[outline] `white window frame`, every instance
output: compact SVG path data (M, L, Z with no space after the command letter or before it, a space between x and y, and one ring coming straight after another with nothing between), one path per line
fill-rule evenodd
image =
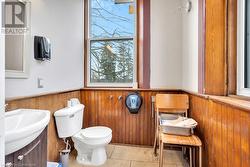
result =
M237 27L237 95L248 96L250 96L250 88L245 88L244 82L245 74L245 34L245 0L239 0L238 2Z
M87 87L121 87L132 88L137 82L137 12L135 12L135 32L134 37L122 37L104 38L90 38L90 19L91 7L90 9L91 0L87 0L88 2L88 10L87 15L88 19L87 32L87 58L86 62L87 68ZM90 46L91 41L103 41L108 40L112 41L119 40L130 40L133 39L134 43L134 58L133 77L133 82L131 83L91 83L90 80L91 75L90 74L91 71L90 66L90 50L91 44ZM135 1L135 7L137 10L137 1Z

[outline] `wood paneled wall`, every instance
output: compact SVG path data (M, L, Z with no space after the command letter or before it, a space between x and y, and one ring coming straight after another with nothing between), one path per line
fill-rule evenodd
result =
M198 135L202 140L203 144L203 167L250 167L250 111L246 111L231 107L229 105L220 103L213 100L206 99L195 95L190 95L190 115L199 123L198 127L196 131Z
M72 98L79 98L80 100L80 90L76 91L64 93L61 93L48 95L37 97L22 99L18 100L8 101L8 110L12 110L20 108L39 109L47 110L51 111L51 117L50 122L48 126L48 160L51 161L58 161L59 157L59 150L63 149L64 145L61 139L59 139L57 134L56 129L53 113L58 110L62 108L66 107L67 100L71 99Z
M76 98L80 99L85 106L84 121L84 127L96 126L97 125L102 125L110 127L113 131L113 143L129 144L146 145L152 145L154 136L154 115L152 115L151 106L151 96L153 96L160 92L165 93L169 92L172 93L177 93L182 92L177 90L170 91L139 90L143 98L143 104L141 109L138 115L133 115L129 113L125 106L125 96L132 90L98 90L93 89L91 90L80 90L69 92L53 94L41 96L22 99L7 101L8 105L8 110L12 110L20 108L42 109L51 111L51 119L48 128L48 161L58 161L59 157L59 150L65 146L60 138L59 140L56 130L55 121L53 113L59 109L66 107L67 100L72 98ZM118 97L122 95L122 99L119 102Z
M112 142L115 143L127 144L142 145L147 145L149 146L153 144L154 134L154 114L151 109L151 96L154 96L158 93L166 93L169 91L139 91L139 92L143 98L143 103L141 108L138 114L130 114L125 105L125 97L132 91L112 90L114 91L106 90L95 90L97 91L89 90L81 90L82 99L82 103L85 104L84 123L85 127L100 125L107 126L111 128L113 132L113 137ZM118 100L119 96L121 96L123 100ZM174 91L173 93L178 93L178 91Z
M72 98L79 98L85 106L84 121L84 127L88 127L92 126L101 125L110 127L113 131L113 137L112 142L115 143L141 145L146 145L150 146L153 144L154 134L154 114L151 109L151 96L154 96L158 93L182 93L182 91L140 90L137 91L143 96L143 104L138 114L134 115L129 113L125 106L125 97L133 90L82 90L64 93L48 95L11 101L8 101L8 110L23 108L46 109L51 111L51 120L48 127L48 160L53 161L58 161L58 151L64 147L62 142L57 136L53 113L57 110L66 106L66 101ZM199 124L196 130L197 134L203 142L203 166L212 167L225 167L229 166L236 167L246 167L250 166L250 112L246 110L241 110L219 102L200 96L194 94L190 94L190 116L197 120ZM118 100L121 95L122 99Z

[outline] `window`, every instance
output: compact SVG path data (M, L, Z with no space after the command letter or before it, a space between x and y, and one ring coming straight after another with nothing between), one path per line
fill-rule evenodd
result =
M88 0L88 31L87 48L88 52L87 57L87 86L96 87L104 86L109 87L131 87L135 81L136 77L136 5L135 0Z
M244 1L238 1L238 42L237 51L238 49L237 55L238 59L237 60L237 67L237 81L238 79L237 86L237 91L238 95L250 96L250 1L246 0L242 0Z

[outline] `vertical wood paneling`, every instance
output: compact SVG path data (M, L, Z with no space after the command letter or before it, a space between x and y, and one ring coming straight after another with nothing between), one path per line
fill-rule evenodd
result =
M82 90L81 93L82 98L82 102L85 106L85 112L84 125L85 127L94 126L100 125L110 127L113 132L113 137L112 142L115 143L129 144L142 145L153 145L155 127L154 129L154 119L151 112L151 96L155 96L160 91L149 91L151 90L139 91L139 92L143 98L143 103L141 108L138 114L131 114L125 106L125 99L128 94L133 91L123 90ZM122 99L119 102L118 97L122 95ZM167 91L163 91L162 93L167 93ZM177 91L171 93L179 93Z
M209 148L209 154L210 156L209 163L214 165L214 167L216 167L216 165L214 161L216 157L214 150L214 145L215 137L214 137L216 134L214 133L215 127L215 122L216 116L215 111L214 109L210 110L212 109L210 108L214 108L214 102L213 104L210 100L209 103L209 116L210 120L209 123L209 127L210 135L213 136L212 139L211 136L208 144L209 144L208 150Z
M50 95L31 98L11 101L8 102L9 106L8 107L9 110L20 108L46 109L51 111L51 120L48 127L48 159L51 161L58 161L58 151L64 147L62 142L57 136L53 113L57 110L66 106L66 101L72 98L79 98L85 106L84 121L84 127L101 125L110 127L113 131L113 143L145 145L152 145L154 137L154 118L152 118L151 107L151 96L154 96L158 93L170 93L167 91L139 91L143 98L143 104L139 114L134 115L129 113L125 106L125 98L131 91L123 90L82 90L72 92ZM203 166L219 167L223 166L224 167L230 166L237 167L246 167L250 166L250 112L241 110L200 97L194 95L190 95L190 116L194 118L199 124L196 130L196 132L203 142ZM122 96L122 101L118 100L118 96ZM177 91L171 93L180 93Z
M234 161L233 161L234 166L241 166L241 150L240 152L241 146L241 136L240 132L241 120L241 111L239 110L234 109L233 111L233 115L234 121L233 120L234 128L233 132L234 140L234 155L240 155L238 156L234 156Z
M222 106L220 104L216 104L215 112L216 116L215 123L215 135L213 135L217 137L214 137L215 141L214 143L215 149L214 147L215 152L219 155L222 155L222 146L221 129L221 114ZM222 156L215 157L217 160L216 166L220 167L221 165L222 167Z
M249 154L250 146L250 112L233 108L226 105L218 103L212 100L205 99L194 95L190 95L190 113L192 118L196 119L199 124L196 131L198 135L201 139L203 143L203 166L208 167L246 167L250 166L249 162L250 160L250 152Z
M227 107L222 107L221 113L222 117L221 123L222 127L221 125L222 130L221 133L222 133L221 135L222 139L225 138L229 137L227 136L228 132L227 134L228 126L228 113L227 109L228 111ZM228 166L228 141L226 140L224 141L222 141L222 164L223 162L222 166Z
M53 113L58 110L62 108L66 107L67 100L71 99L72 98L79 98L80 100L80 91L74 91L72 92L55 94L36 97L32 98L22 99L18 100L8 101L8 110L12 110L20 108L37 109L49 110L51 113L51 118L48 127L48 160L51 161L58 161L59 157L59 150L63 149L64 145L61 139L59 139L57 134L56 129Z
M240 147L241 153L241 159L242 163L246 166L250 166L250 157L247 155L250 155L250 147L249 143L250 137L250 122L249 124L250 118L250 114L246 113L247 112L242 112L241 115L241 130L240 134L243 134L241 138L241 149ZM248 128L246 127L248 124Z
M233 110L234 109L230 109L229 107L226 108L228 112L228 117L227 132L228 151L228 164L231 165L233 164L234 154L233 155L234 151L234 137L232 131L233 133L234 128L233 121L234 123Z

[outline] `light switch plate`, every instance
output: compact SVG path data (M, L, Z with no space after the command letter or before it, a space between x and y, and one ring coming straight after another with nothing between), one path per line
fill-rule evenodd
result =
M42 78L38 78L37 80L38 88L44 88L44 80Z

